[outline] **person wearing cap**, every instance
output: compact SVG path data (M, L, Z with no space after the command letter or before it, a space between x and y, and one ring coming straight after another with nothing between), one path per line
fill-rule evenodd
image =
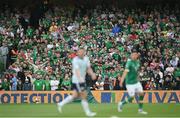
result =
M131 58L127 60L125 67L125 69L122 76L120 80L120 85L122 88L123 84L123 83L125 79L125 84L127 89L128 95L129 93L129 98L119 102L118 105L118 112L122 112L122 109L125 104L130 103L132 102L135 96L135 94L136 92L139 96L139 108L138 112L141 114L147 114L147 112L143 111L143 98L144 94L143 92L143 88L141 84L138 79L138 71L140 67L140 63L138 59L139 59L140 54L138 53L136 49L132 49L130 57Z

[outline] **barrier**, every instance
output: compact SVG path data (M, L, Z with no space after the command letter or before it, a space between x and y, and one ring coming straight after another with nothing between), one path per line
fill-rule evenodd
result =
M0 96L1 96L0 101L2 103L34 103L35 99L39 98L40 103L56 103L61 101L73 92L71 91L1 91ZM145 91L144 98L144 102L147 103L179 103L180 99L180 91ZM128 93L125 91L92 91L92 94L96 101L100 103L116 103L123 99L127 98L128 97ZM134 101L133 101L134 103L138 102L138 96L136 96Z

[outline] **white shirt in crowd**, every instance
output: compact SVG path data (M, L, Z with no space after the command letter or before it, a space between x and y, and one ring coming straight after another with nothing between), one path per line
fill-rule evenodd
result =
M104 86L103 88L104 82L103 81L99 82L98 81L94 84L96 84L97 87L98 85L98 90L104 90Z
M59 81L55 79L50 81L51 89L51 90L55 90L58 89Z

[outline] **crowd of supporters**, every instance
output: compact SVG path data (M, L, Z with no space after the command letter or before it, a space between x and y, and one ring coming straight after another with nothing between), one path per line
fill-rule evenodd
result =
M98 5L93 8L89 8L85 10L81 8L68 8L56 6L44 10L42 15L38 20L38 24L32 25L31 16L30 12L25 8L20 10L18 9L9 9L8 6L4 6L3 12L0 12L0 67L1 71L0 88L7 90L71 90L71 59L76 56L76 50L81 46L85 46L87 54L90 57L91 65L97 75L97 81L91 81L87 75L88 86L93 90L122 90L126 87L120 87L119 82L126 62L131 52L131 50L135 45L140 53L141 68L139 72L139 78L145 90L180 90L180 10L178 6L170 7L168 5L164 6L148 6L142 9L140 8L123 8L113 7L105 8L100 5Z

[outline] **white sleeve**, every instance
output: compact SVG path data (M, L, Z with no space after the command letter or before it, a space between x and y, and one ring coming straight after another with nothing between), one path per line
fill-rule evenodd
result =
M56 85L58 86L59 85L59 81L56 81Z
M50 84L52 87L53 85L53 81L51 79Z
M78 61L75 59L73 59L72 64L74 69L79 69Z

